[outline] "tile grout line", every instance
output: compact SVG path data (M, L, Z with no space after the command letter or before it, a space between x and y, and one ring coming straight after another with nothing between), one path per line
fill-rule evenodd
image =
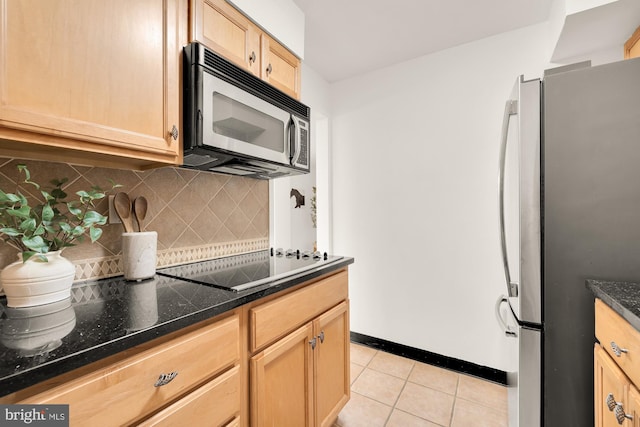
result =
M391 410L385 421L384 425L385 427L388 423L395 409L399 399L403 392L408 382L408 378L410 377L411 373L415 367L415 363L414 363L406 378L404 381L403 385L394 402L391 406Z
M460 382L460 374L457 375L456 387L454 395L454 399L453 403L450 417L449 422L449 427L451 427L452 424L456 406L458 399L458 393Z

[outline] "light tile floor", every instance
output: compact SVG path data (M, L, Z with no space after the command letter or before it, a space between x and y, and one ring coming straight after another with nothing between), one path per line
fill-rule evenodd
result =
M507 416L507 390L504 386L387 353L362 345L351 343L351 399L339 415L334 427L484 427L506 427L508 423Z

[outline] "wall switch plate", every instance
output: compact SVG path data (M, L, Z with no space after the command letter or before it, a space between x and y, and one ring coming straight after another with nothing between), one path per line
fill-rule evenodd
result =
M120 218L116 212L114 206L114 201L115 195L109 195L108 198L109 209L108 216L108 223L111 224L117 224L122 223L121 219Z

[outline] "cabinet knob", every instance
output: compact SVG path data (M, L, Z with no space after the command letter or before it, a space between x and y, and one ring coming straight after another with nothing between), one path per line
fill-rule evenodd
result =
M622 425L625 419L628 419L633 420L633 416L626 414L622 405L623 404L617 404L615 407L614 413L617 421L619 425Z
M319 335L318 334L318 338L319 338L321 343L323 343L325 338L324 331L321 331Z
M256 56L255 51L252 51L250 55L249 56L249 63L250 65L256 61Z
M607 396L606 401L607 406L610 411L613 411L615 407L616 407L618 402L616 402L613 394L611 393L610 392Z
M269 76L270 75L272 71L272 67L271 63L269 63L267 68L266 69L267 76Z
M612 350L617 357L621 357L622 352L623 353L627 353L628 351L627 349L621 348L613 341L612 340L611 345Z
M165 385L172 381L178 374L177 370L172 372L167 374L160 374L159 378L158 379L154 385L156 387L164 386Z
M179 133L177 128L174 124L169 134L172 138L173 140L177 140Z
M316 340L315 336L314 338L312 338L309 342L309 343L311 346L312 350L314 350L316 346L317 341Z

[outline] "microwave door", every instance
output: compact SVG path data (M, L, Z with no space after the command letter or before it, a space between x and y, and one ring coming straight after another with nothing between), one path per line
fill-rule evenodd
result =
M309 170L309 155L308 151L309 143L309 123L291 114L291 130L292 132L291 137L290 162L292 166Z
M283 110L205 71L203 77L202 116L202 144L212 146L224 150L270 161L280 164L289 164L289 138L290 114Z

